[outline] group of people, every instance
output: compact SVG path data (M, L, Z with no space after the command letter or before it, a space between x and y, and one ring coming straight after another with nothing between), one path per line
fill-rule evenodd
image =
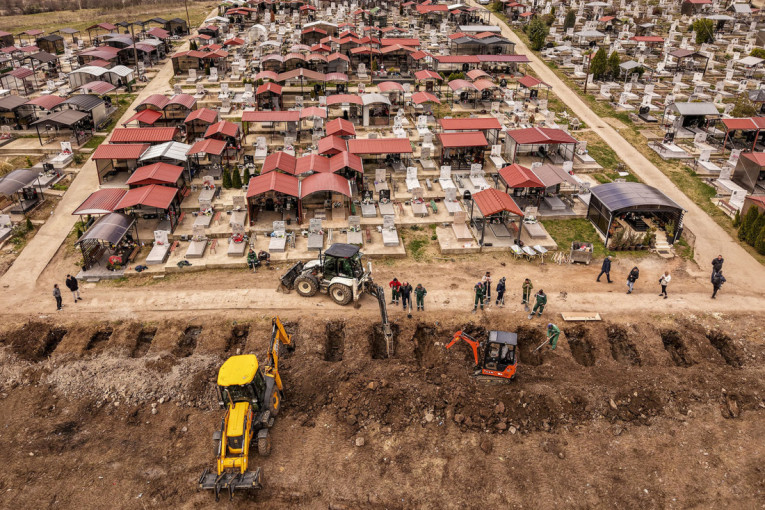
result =
M401 282L395 277L389 283L392 295L391 304L398 305L401 301L404 311L411 312L412 308L412 304L411 297L414 291L416 301L417 311L424 311L424 298L427 294L427 291L421 283L418 283L414 290L409 282Z
M722 255L718 255L712 262L712 269L711 282L713 286L713 292L711 298L716 300L716 295L722 285L726 280L722 274L722 268L724 261ZM638 267L634 266L627 275L627 294L633 294L635 283L639 278L640 272ZM660 276L658 282L661 288L659 296L668 299L667 288L672 278L668 270ZM611 256L606 256L601 267L601 271L595 280L599 283L601 278L605 273L608 283L613 283L610 277L611 267Z
M77 279L73 276L67 273L65 284L72 294L74 299L75 304L82 299L79 292L79 287ZM57 310L62 310L63 306L63 301L61 291L58 284L54 284L53 293L56 302Z

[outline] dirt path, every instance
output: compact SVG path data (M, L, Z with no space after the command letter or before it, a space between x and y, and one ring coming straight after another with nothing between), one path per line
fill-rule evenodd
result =
M494 20L501 27L503 35L516 44L516 52L527 56L531 61L530 66L541 79L552 86L554 92L573 112L608 144L642 181L661 190L687 210L683 223L696 235L695 260L699 263L701 274L710 270L711 260L719 254L723 254L726 261L725 271L727 275L735 275L741 282L765 282L765 268L754 259L700 208L693 202L665 175L612 127L594 113L586 103L573 91L533 52L524 43L507 25L493 15ZM471 4L478 6L473 0L469 0Z

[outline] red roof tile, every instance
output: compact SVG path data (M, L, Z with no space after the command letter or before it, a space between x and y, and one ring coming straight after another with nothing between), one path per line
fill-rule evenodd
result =
M213 139L204 139L198 141L193 144L187 153L187 155L192 155L204 153L205 154L221 155L225 149L226 145L225 141Z
M328 191L339 193L349 197L351 196L351 191L349 181L339 175L332 173L317 173L303 179L300 184L300 199L317 192Z
M444 133L439 133L438 136L441 143L444 148L479 147L485 147L489 145L482 131L476 131L474 132Z
M133 174L127 179L126 184L131 185L170 184L175 185L183 172L183 167L162 162L158 162L153 164L137 168Z
M124 126L132 121L136 120L140 123L152 125L158 120L162 117L162 113L155 110L145 109L135 114L122 124Z
M178 129L173 127L146 127L142 128L118 128L114 130L110 139L110 143L160 143L173 141L177 133Z
M221 134L225 136L232 137L237 137L239 133L239 126L232 122L223 120L209 126L204 134L204 138L208 138L215 135Z
M326 124L326 134L329 136L333 135L342 136L355 136L356 134L355 127L352 122L346 120L342 118L336 118Z
M295 110L296 111L246 111L242 113L242 122L298 122L300 119L300 112Z
M408 154L412 153L412 148L409 139L403 138L380 138L376 139L353 139L348 141L348 150L353 154L377 155L384 154Z
M184 123L189 123L195 120L199 120L209 124L213 123L217 121L218 115L216 111L206 108L201 108L196 110L192 110L188 115L184 121Z
M294 175L296 170L296 158L288 153L280 151L268 155L265 159L261 172L263 174L274 171L279 170L290 175Z
M497 129L501 128L500 122L494 117L481 117L477 118L463 118L439 119L439 123L444 131L484 130Z
M105 188L94 192L83 202L75 210L71 215L103 214L107 214L113 212L115 207L127 192L125 188Z
M172 202L178 192L178 188L153 184L153 185L139 187L129 190L115 207L116 211L140 205L162 209L168 209Z
M139 159L142 154L151 146L148 143L134 144L125 143L127 144L102 144L97 147L93 153L92 158L94 160L103 159L126 160Z
M512 164L499 170L499 174L506 184L512 188L545 188L544 184L539 179L531 170L518 164Z
M509 212L519 216L523 216L523 212L508 194L493 188L489 188L475 193L472 197L476 205L484 217L496 214L503 211Z

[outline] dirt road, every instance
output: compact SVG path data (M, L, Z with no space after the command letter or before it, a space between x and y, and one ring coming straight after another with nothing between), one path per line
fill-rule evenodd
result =
M552 86L553 91L567 107L605 141L642 181L661 190L686 210L684 224L696 235L695 258L701 269L701 273L705 272L712 259L722 253L726 260L726 274L736 274L742 281L755 282L765 281L765 268L752 257L701 209L694 203L666 176L613 128L591 110L589 106L556 75L537 55L533 53L513 31L494 15L493 20L501 27L503 35L516 44L515 53L524 54L531 60L530 66L541 79ZM473 0L469 0L474 5L478 6Z

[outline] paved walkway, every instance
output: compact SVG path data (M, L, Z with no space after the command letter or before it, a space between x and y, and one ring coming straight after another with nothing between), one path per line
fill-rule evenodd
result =
M615 130L592 111L576 92L571 90L537 55L533 53L511 29L495 16L491 16L502 29L502 34L516 44L516 53L527 55L531 62L530 66L541 79L552 86L554 93L585 123L606 142L642 181L661 190L686 210L684 225L696 235L695 258L700 267L699 275L711 269L711 260L719 254L723 254L725 261L724 271L731 286L740 285L754 287L759 291L765 291L765 268L735 241L711 218L679 189L672 182L669 178ZM473 0L469 0L473 5L477 5Z
M77 174L54 213L31 240L10 268L0 280L0 286L11 289L28 287L37 280L73 228L78 218L71 213L94 191L99 187L95 162L89 158ZM135 107L148 96L155 93L164 93L169 87L169 80L173 75L172 61L168 60L162 67L158 73L137 96L135 100L120 119L117 125L120 125L133 115ZM188 47L188 42L177 49L180 51ZM33 140L39 147L39 141ZM110 139L110 134L104 144Z

